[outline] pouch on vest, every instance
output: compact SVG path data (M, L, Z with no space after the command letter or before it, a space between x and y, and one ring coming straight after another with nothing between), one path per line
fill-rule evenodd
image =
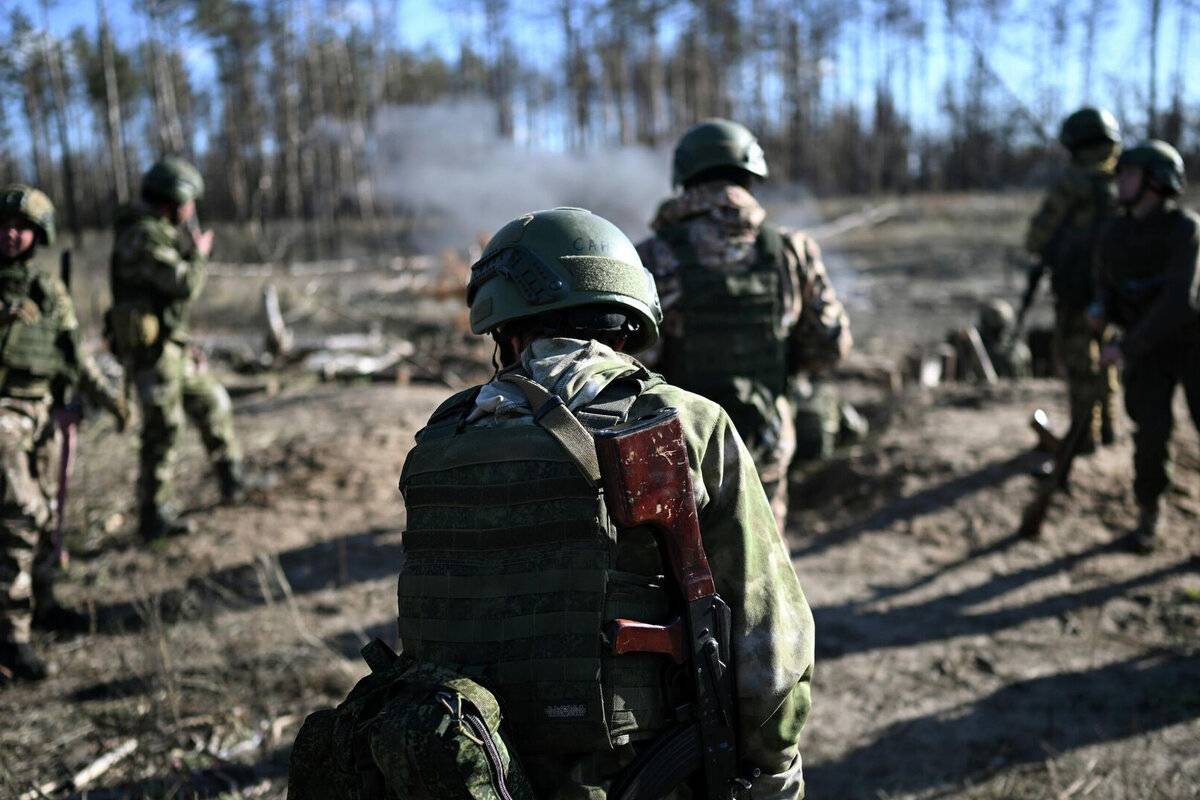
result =
M394 654L378 639L363 649L374 672L361 680L337 709L318 711L307 718L296 739L289 771L289 800L383 800L396 797L420 800L533 800L530 788L500 731L501 712L494 696L477 683L445 667Z
M159 342L162 327L158 315L145 307L124 303L113 306L105 315L105 335L114 353L119 357L153 346Z

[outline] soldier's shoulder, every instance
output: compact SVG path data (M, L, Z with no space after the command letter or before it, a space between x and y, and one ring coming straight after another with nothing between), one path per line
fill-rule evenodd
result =
M1188 208L1178 207L1172 212L1175 219L1176 229L1181 237L1197 237L1200 233L1200 214Z
M664 381L651 387L641 394L630 411L630 417L634 418L668 407L677 409L686 431L691 435L708 437L715 430L726 416L721 406L712 400Z
M653 235L643 240L636 245L636 249L644 267L654 275L659 276L666 272L670 272L678 263L669 245L657 235Z
M423 430L440 427L450 422L456 423L469 410L482 386L478 385L453 394L439 405L430 416Z

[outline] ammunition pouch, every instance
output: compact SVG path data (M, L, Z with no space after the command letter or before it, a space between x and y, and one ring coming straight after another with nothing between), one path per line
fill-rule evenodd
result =
M289 768L289 800L383 800L400 797L416 800L532 800L532 794L520 766L500 731L501 712L495 697L481 685L445 667L395 654L377 638L362 650L373 671L359 682L340 706L310 714L297 736Z
M140 304L122 303L114 306L106 312L104 319L104 335L112 352L120 359L124 359L138 352L155 346L163 339L163 327L159 314L148 306Z

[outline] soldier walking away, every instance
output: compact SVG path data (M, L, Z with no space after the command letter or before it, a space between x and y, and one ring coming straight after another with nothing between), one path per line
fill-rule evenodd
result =
M680 724L725 726L736 731L736 746L710 755L735 770L726 783L706 771L707 796L732 798L737 785L753 785L753 797L795 800L804 794L798 738L809 711L814 648L812 616L749 454L725 412L714 402L666 383L631 356L657 343L661 314L655 287L628 238L609 222L583 209L562 208L525 215L500 229L474 264L468 294L472 331L494 337L502 367L492 381L452 396L435 411L405 461L400 483L408 513L398 585L401 657L450 668L474 680L451 679L440 710L434 705L426 724L438 741L461 726L462 695L478 698L480 684L498 700L481 703L493 731L503 717L505 749L500 751L512 798L530 796L511 787L518 762L537 798L667 796L673 782L658 794L628 793L628 767L657 748ZM669 412L675 408L682 438L670 463L684 473L677 492L695 497L702 547L714 585L732 613L718 628L695 631L709 640L696 662L689 633L673 639L665 625L680 612L679 596L708 596L692 582L680 587L669 536L661 552L650 527L615 522L613 482L635 495L656 488L668 504L676 494L675 473L644 480L634 460L605 458L595 431ZM347 746L362 748L345 769L323 768L310 760L329 748L301 733L293 752L289 798L456 796L440 769L466 768L460 755L444 759L420 777L444 788L441 793L407 794L415 777L403 752L417 735L391 727L406 711L374 705L365 689L357 689L324 726L337 742L341 731L366 731ZM693 669L729 686L727 711L706 717L697 698L707 684L691 685ZM627 628L653 632L639 647L623 648L612 622L621 617L642 621ZM368 781L351 795L325 788L338 774ZM356 706L380 717L343 726L336 715L354 716ZM648 462L669 449L666 436L649 447ZM688 650L678 662L669 656L675 644ZM316 734L321 717L313 715L304 727ZM393 735L374 739L373 730L389 730ZM483 767L483 781L498 780ZM379 698L396 696L380 686Z
M196 201L203 193L203 180L195 167L179 158L167 157L154 164L142 178L141 203L121 210L116 221L111 267L113 305L106 318L106 333L112 350L125 366L127 378L136 390L142 411L140 472L137 495L140 536L147 541L188 532L191 526L178 518L171 504L171 481L178 440L186 416L197 426L217 476L223 501L239 501L247 488L240 449L233 427L230 397L222 385L206 370L189 343L189 314L205 283L207 259L213 246L213 231L201 231L196 220Z
M30 647L30 627L78 628L82 616L57 604L52 587L56 565L52 536L58 432L51 419L52 408L76 389L113 413L122 431L129 417L124 401L109 388L92 361L81 351L78 324L66 287L39 259L38 248L51 246L55 237L54 206L43 192L18 183L0 189L0 478L4 489L0 505L0 685L14 679L36 680L44 677L47 669Z
M801 375L814 376L846 355L852 345L848 318L830 283L816 243L805 235L766 223L766 213L749 189L769 173L760 144L745 126L717 118L699 123L685 132L674 152L673 184L683 190L662 203L652 224L654 236L639 245L639 255L656 280L664 311L661 351L649 360L671 383L717 401L730 415L754 459L782 531L787 513L787 472L797 444L789 381ZM815 420L816 438L838 427L837 417L828 422ZM826 403L832 414L838 411L837 403Z
M1092 419L1080 443L1079 453L1093 452L1097 442L1110 445L1115 437L1115 394L1117 386L1116 370L1099 366L1100 343L1096 341L1088 324L1087 309L1093 297L1093 254L1100 229L1116 209L1114 169L1120 149L1120 131L1117 121L1108 111L1085 107L1064 119L1058 140L1070 152L1070 163L1029 223L1025 248L1041 260L1031 281L1039 279L1041 271L1049 268L1056 312L1055 337L1059 360L1066 372L1071 419Z
M1109 322L1122 330L1121 338L1105 346L1101 359L1105 365L1123 366L1126 410L1134 423L1134 491L1139 508L1139 521L1133 537L1135 548L1147 552L1155 547L1159 530L1160 500L1169 483L1170 462L1169 443L1173 425L1172 401L1176 388L1182 384L1194 424L1200 427L1200 217L1178 204L1185 184L1184 162L1174 147L1162 141L1148 140L1126 151L1118 162L1116 180L1123 213L1108 223L1100 239L1097 255L1098 297L1090 312L1093 328L1100 332Z

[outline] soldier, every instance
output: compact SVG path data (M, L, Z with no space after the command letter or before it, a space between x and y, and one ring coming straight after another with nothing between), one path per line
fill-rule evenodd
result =
M782 530L787 512L787 472L796 448L795 416L789 396L789 380L802 373L815 374L842 358L852 346L848 319L829 282L816 242L802 234L765 222L766 214L749 189L769 174L763 152L755 138L743 125L715 118L688 129L674 150L673 183L683 191L661 204L652 225L655 236L639 244L639 253L656 280L664 311L662 348L652 362L674 384L717 401L728 412L754 459ZM823 440L826 429L838 430L836 420L815 419L813 439Z
M423 663L449 666L495 693L506 736L538 798L603 798L620 772L676 722L667 689L671 659L654 653L609 655L601 624L615 616L662 619L672 606L662 577L667 567L646 528L616 529L574 443L596 455L588 431L675 407L683 427L701 534L718 591L732 609L731 656L736 677L738 749L747 777L758 771L753 797L794 800L804 794L798 735L808 715L813 654L813 619L751 459L728 417L715 403L667 384L631 356L657 342L661 315L655 288L629 239L609 222L582 209L562 208L525 215L498 231L473 267L468 296L472 331L494 337L503 367L493 381L452 396L435 411L405 461L400 483L409 515L398 583L400 636L405 654ZM298 741L292 760L290 798L343 796L315 785L334 776L303 761L322 749ZM405 770L403 735L359 742L358 775L369 778L364 762L377 764L385 779ZM402 786L353 793L356 797L395 796Z
M230 397L221 384L204 369L189 346L188 315L204 284L206 260L212 248L213 232L197 230L194 202L203 194L203 180L194 166L180 159L168 157L154 164L142 178L142 203L118 213L111 265L113 305L106 318L107 336L114 353L123 363L140 400L143 419L138 492L139 534L147 541L190 531L189 524L177 518L170 502L171 476L178 437L186 415L198 428L218 479L223 501L236 502L246 489L240 450L233 428Z
M54 464L57 453L57 431L51 420L51 407L75 387L113 413L122 431L129 417L124 402L106 386L93 362L81 351L79 330L72 303L63 283L39 263L37 248L52 245L55 236L54 207L43 192L16 183L0 189L0 478L3 482L3 497L0 501L0 685L10 679L38 680L44 677L47 669L29 646L31 624L52 628L77 626L79 615L57 605L53 592L54 561L51 525L55 509Z
M1134 490L1140 513L1133 540L1136 549L1148 552L1155 547L1159 525L1159 502L1169 482L1169 441L1173 425L1172 402L1176 387L1183 385L1194 424L1200 429L1200 311L1197 307L1197 294L1200 290L1200 217L1180 207L1178 199L1184 189L1184 164L1178 152L1164 141L1147 140L1122 154L1116 176L1119 201L1125 211L1106 226L1097 249L1098 298L1091 310L1091 322L1098 332L1109 322L1123 329L1122 338L1105 346L1101 359L1105 365L1124 366L1125 406L1135 425Z
M1016 325L1016 314L1011 304L1003 300L994 300L983 304L979 307L978 326L980 337L996 371L997 375L1004 378L1022 378L1031 376L1032 355L1027 345L1018 338L1013 338Z
M1117 121L1108 111L1085 107L1065 118L1058 139L1070 153L1071 161L1060 180L1053 186L1029 224L1025 245L1028 252L1040 258L1039 270L1049 267L1056 312L1055 337L1059 360L1065 368L1072 419L1092 419L1078 452L1093 452L1097 443L1110 444L1115 438L1115 410L1113 399L1117 383L1116 370L1099 367L1100 345L1094 338L1087 319L1087 308L1093 296L1092 258L1098 233L1105 220L1115 212L1114 168L1120 148L1120 133Z

